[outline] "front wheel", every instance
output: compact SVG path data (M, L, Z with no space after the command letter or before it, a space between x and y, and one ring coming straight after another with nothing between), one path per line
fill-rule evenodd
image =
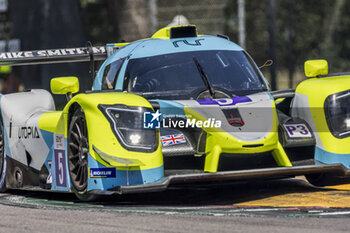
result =
M85 201L91 201L96 198L95 195L90 195L86 193L87 189L88 177L88 154L89 150L88 133L85 115L83 110L79 107L73 114L69 125L68 132L68 139L67 137L68 145L68 162L69 172L73 190L79 199Z

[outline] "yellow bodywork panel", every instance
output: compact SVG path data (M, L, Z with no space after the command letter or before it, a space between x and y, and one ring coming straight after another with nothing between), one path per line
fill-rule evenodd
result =
M180 26L176 26L166 27L159 30L156 33L155 32L151 38L154 39L170 39L170 34L171 28L188 27L190 26L195 27L195 25L178 25Z
M317 132L321 139L323 145L328 152L342 154L348 154L350 143L350 137L339 139L335 137L331 134L327 124L324 108L325 99L330 95L340 92L345 91L350 89L350 78L349 74L344 76L332 77L318 78L314 78L306 80L299 84L295 92L308 96L309 105L314 122L317 129Z
M50 84L52 93L57 94L70 94L77 93L79 90L79 81L77 77L59 77L51 79L51 80Z
M124 42L120 43L115 43L114 46L118 47L122 47L127 45L131 43L129 42Z
M328 73L328 62L325 60L321 59L319 60L309 60L304 63L304 68L306 77L316 77L320 75L327 75Z
M92 157L104 166L111 167L112 164L118 168L118 169L139 170L155 168L159 167L163 165L163 160L160 141L157 149L153 152L148 153L142 152L129 151L120 144L112 130L110 122L106 118L102 111L98 109L98 105L101 104L108 105L121 104L129 106L138 106L152 108L151 104L147 100L140 96L128 93L120 93L113 92L109 93L98 93L82 94L76 95L64 109L65 118L67 118L68 110L72 103L78 103L84 111L88 130L89 150ZM99 156L94 149L93 146L107 155L115 157L120 163L108 159L110 163L108 163ZM67 129L64 136L67 137ZM129 163L133 160L134 164ZM139 163L135 163L138 161L142 161Z
M42 115L39 119L39 128L42 130L49 131L47 132L55 133L58 123L62 115L62 111L57 111L53 112L47 112Z
M238 139L232 136L228 133L218 128L202 128L207 132L206 148L205 153L206 155L204 171L209 172L217 172L220 156L221 153L244 154L251 154L272 151L273 156L278 166L292 166L290 161L284 150L280 144L278 138L278 120L274 102L272 101L272 106L271 111L273 111L273 120L274 124L269 134L263 139L259 141L253 142L246 142ZM184 110L187 116L191 116L191 120L193 119L203 121L207 119L195 111L185 106ZM243 147L243 145L252 145L255 144L264 144L260 147Z

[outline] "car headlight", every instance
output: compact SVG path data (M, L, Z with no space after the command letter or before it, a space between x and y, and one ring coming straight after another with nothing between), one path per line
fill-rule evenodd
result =
M140 107L128 106L119 104L115 105L104 105L100 104L98 107L103 113L111 124L112 131L113 131L121 145L126 149L132 151L148 152L152 152L156 150L158 146L158 134L156 129L143 129L143 113L152 111L152 109L144 107Z
M337 138L344 138L350 136L350 90L334 94L327 97L325 101L324 108L326 118L328 126L332 134Z

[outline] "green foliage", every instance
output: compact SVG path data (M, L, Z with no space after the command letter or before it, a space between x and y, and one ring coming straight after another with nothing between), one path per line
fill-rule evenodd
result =
M297 70L302 70L304 62L308 59L324 58L329 61L331 72L343 72L350 69L350 33L349 29L350 23L350 1L345 1L339 12L335 10L336 2L341 0L330 1L328 0L295 0L294 9L294 13L292 16L292 30L289 30L290 16L292 4L293 0L276 0L276 27L277 55L278 69L287 69L288 65L288 34L292 33L294 65ZM269 40L268 31L268 0L262 1L247 1L246 2L246 48L258 64L262 64L268 57ZM229 0L225 13L226 20L225 25L226 33L230 36L233 41L237 41L238 36L237 13L237 0ZM335 20L335 25L334 30L330 29L334 14L338 14L338 20ZM330 41L326 43L326 36L330 36Z
M87 35L87 39L95 45L100 44L98 45L103 45L110 42L115 42L120 39L115 37L115 32L114 28L115 28L111 22L109 15L108 7L108 3L106 1L98 0L81 0L81 14L84 22L85 28Z

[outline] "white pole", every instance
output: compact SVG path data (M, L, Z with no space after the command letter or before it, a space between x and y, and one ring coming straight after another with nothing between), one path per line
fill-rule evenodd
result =
M158 10L157 7L157 0L151 0L149 1L150 15L150 21L151 33L153 33L157 31L158 24L157 15Z
M245 24L245 0L238 0L238 20L239 38L239 45L244 48L245 48L246 33Z

